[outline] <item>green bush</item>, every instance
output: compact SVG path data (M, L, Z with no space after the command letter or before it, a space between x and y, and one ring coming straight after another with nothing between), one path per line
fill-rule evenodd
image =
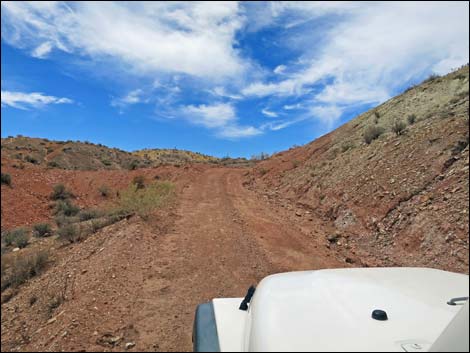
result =
M10 174L5 173L1 173L1 184L3 184L11 186L11 178Z
M71 217L77 215L80 211L79 207L78 207L74 205L68 200L62 201L64 200L59 200L56 204L56 206L54 212L55 215L62 215L67 217Z
M369 144L374 140L378 138L382 133L383 135L384 130L382 127L378 126L370 126L365 130L364 135L364 141L368 144Z
M2 257L2 265L1 288L3 290L11 286L16 286L20 285L30 278L36 276L45 266L48 260L49 254L47 250L33 250L26 254L21 254L10 255L7 260Z
M50 224L46 223L40 223L33 226L33 235L36 237L47 237L52 235L52 230Z
M141 189L145 188L145 180L144 176L140 175L133 177L133 179L132 184L136 186L137 189Z
M6 233L3 238L5 244L8 245L12 245L16 247L23 248L27 246L29 239L27 230L24 228L18 228L7 232Z
M57 232L59 239L69 241L67 242L73 243L79 241L81 237L81 234L79 228L76 224L67 224L59 228Z
M101 196L105 197L109 196L110 192L110 190L107 186L103 185L99 187L98 190L100 192Z
M395 120L392 125L392 131L398 136L402 134L406 127L406 125L403 121L399 120Z
M50 196L52 200L65 200L70 198L74 196L72 193L67 190L64 184L57 184L53 186L53 191Z
M101 211L92 209L88 209L84 210L81 210L78 215L80 221L85 221L96 218L100 217L104 214Z
M129 165L129 169L132 170L134 170L138 168L139 164L140 163L136 160L132 160Z
M174 185L169 182L156 182L143 189L139 189L135 184L131 184L128 188L120 193L119 207L116 211L122 214L131 213L135 213L143 217L148 216L152 211L161 206L173 195Z
M409 115L408 115L407 119L409 124L411 125L415 123L416 121L416 116L415 114L411 114Z
M30 163L34 164L38 164L39 163L37 159L35 157L28 155L26 157L25 155L25 160Z

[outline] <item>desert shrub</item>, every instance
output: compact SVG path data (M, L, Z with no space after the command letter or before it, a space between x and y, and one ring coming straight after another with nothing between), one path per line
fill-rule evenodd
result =
M1 173L1 184L3 184L11 186L11 178L10 174L5 173Z
M265 175L268 171L267 169L263 168L262 167L259 171L261 175Z
M81 238L81 233L79 227L75 224L65 224L60 228L58 229L57 234L59 238L59 239L67 241L71 243L78 242Z
M76 206L71 203L70 200L59 200L56 204L54 212L55 215L62 215L68 217L74 216L78 214L80 210L79 207Z
M406 125L403 121L399 120L395 120L392 124L392 131L398 136L402 134L406 127Z
M62 214L59 214L54 217L54 220L58 227L61 227L67 224L79 222L79 218L76 216L66 216Z
M26 161L33 164L37 164L39 163L37 159L35 157L28 155L26 155L25 158Z
M101 196L105 197L109 196L110 192L110 190L107 186L103 185L99 187L98 190Z
M130 170L134 170L138 168L139 164L140 163L136 160L132 160L129 164L129 168Z
M430 76L423 81L423 83L426 83L431 82L439 78L440 78L440 76L436 74L431 74Z
M368 144L369 144L374 140L378 138L382 133L383 135L384 130L382 127L378 126L370 126L365 130L364 135L364 141Z
M137 189L141 189L145 188L145 180L144 176L140 175L133 177L133 179L132 184L136 186Z
M154 210L160 207L169 200L173 193L174 185L169 182L157 182L147 186L147 187L139 189L136 184L132 184L125 190L121 192L118 204L118 210L115 211L124 214L135 213L143 217L147 216Z
M269 154L264 152L261 152L261 153L253 155L252 154L251 160L264 160L269 158Z
M45 266L48 260L49 254L47 250L35 250L25 254L20 254L10 255L7 259L2 256L2 269L1 288L3 290L11 286L17 286L22 284L30 278L38 275Z
M46 223L39 223L33 226L33 235L36 237L47 237L51 235L52 235L52 230L50 224Z
M379 121L380 117L380 113L376 110L374 112L374 122L376 125Z
M293 167L296 168L300 165L300 161L296 160L293 160L292 163Z
M47 166L51 168L58 168L59 166L59 164L58 163L54 161L51 161L47 163Z
M101 216L103 215L103 212L93 209L87 209L85 210L81 210L78 214L79 220L81 221L85 221L100 217Z
M12 230L5 233L3 239L5 244L8 245L12 245L21 248L23 248L27 246L29 239L27 230L24 228L18 228L13 230Z
M466 140L461 140L457 141L456 145L452 148L452 154L455 155L463 151L469 144L469 136L467 135L465 139Z
M65 200L70 198L73 197L73 194L69 191L66 189L65 185L61 184L57 184L53 186L53 191L50 196L51 199L54 200Z
M411 114L409 115L408 115L407 119L409 124L411 125L415 123L416 121L416 116L415 114Z
M345 152L353 148L354 148L354 144L352 142L348 141L349 142L344 142L341 146L341 152Z
M106 166L111 166L112 164L112 162L108 160L101 160L102 164Z

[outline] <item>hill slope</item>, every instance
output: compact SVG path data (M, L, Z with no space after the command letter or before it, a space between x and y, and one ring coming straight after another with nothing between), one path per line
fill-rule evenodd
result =
M342 248L348 253L351 248L360 258L373 257L372 263L405 266L431 266L468 272L469 190L468 168L469 160L468 133L469 71L467 66L444 77L434 77L356 118L332 132L304 146L280 153L258 164L248 178L247 183L255 190L262 190L266 197L290 209L299 217L307 217L311 214L322 219L328 227L331 246ZM368 145L364 137L371 125L385 131ZM408 126L399 134L392 132L395 121L401 121ZM414 118L407 118L414 113Z
M18 167L22 168L23 164L36 164L44 167L77 170L125 169L133 169L158 166L166 164L179 165L190 163L220 163L225 160L199 153L175 149L145 149L132 152L128 152L115 148L110 148L103 145L77 141L51 141L47 139L18 136L1 139L2 155L2 160L9 160ZM229 159L229 162L236 163L247 162L243 159Z

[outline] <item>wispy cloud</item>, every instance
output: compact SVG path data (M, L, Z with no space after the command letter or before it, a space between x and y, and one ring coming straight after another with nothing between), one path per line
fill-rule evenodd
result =
M146 102L146 100L144 97L144 93L142 89L136 89L131 91L127 94L121 97L113 98L111 101L111 106L120 108L122 113L122 109L130 105Z
M32 48L32 56L43 57L53 49L75 54L97 61L104 61L111 59L116 63L137 73L148 74L161 72L182 73L206 79L234 78L241 74L247 67L233 47L235 32L242 27L244 18L237 3L215 3L207 4L195 2L134 2L130 3L106 2L23 2L5 1L1 3L2 9L2 39L15 46L22 48Z
M187 120L194 124L203 126L210 129L215 129L217 136L224 138L237 138L253 136L262 133L262 131L252 126L240 126L238 123L236 113L234 108L231 104L223 103L216 103L218 104L208 105L203 104L198 106L191 105L182 107L182 111Z
M47 105L54 104L70 104L74 102L71 99L45 95L43 93L37 92L28 93L20 92L7 91L1 90L1 103L2 107L8 106L19 109L27 110L33 108L41 108Z
M392 96L405 84L424 77L431 72L442 74L469 61L469 14L468 3L432 3L427 4L398 2L364 3L346 3L342 4L318 2L282 2L268 5L263 11L258 11L257 16L264 16L263 26L283 26L288 29L299 26L283 39L288 43L294 43L301 55L294 60L277 66L274 72L284 74L267 77L264 81L250 82L241 92L247 97L265 97L276 96L280 99L294 96L303 100L302 104L311 114L328 124L342 113L341 107L380 103ZM312 45L312 35L316 33L321 33L322 40L316 45ZM319 27L317 20L321 18L330 19L327 26ZM295 106L285 104L284 109L289 110Z
M269 117L274 118L278 117L278 114L276 112L270 111L269 110L265 108L266 109L262 109L262 114L263 114Z

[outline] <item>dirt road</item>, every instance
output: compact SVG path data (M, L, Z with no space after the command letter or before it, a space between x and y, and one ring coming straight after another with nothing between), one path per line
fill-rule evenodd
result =
M328 253L323 241L308 235L281 207L275 209L261 197L243 186L244 169L212 168L200 173L184 186L178 197L178 205L161 219L152 220L148 223L135 219L118 223L79 244L64 249L54 268L27 284L16 297L2 307L2 348L11 350L20 348L26 350L122 350L127 342L135 342L135 350L188 351L192 349L191 338L193 317L196 305L216 297L242 297L250 285L255 284L266 275L285 271L345 266ZM49 302L51 297L39 298L33 306L26 304L40 288L61 287L65 278L70 278L64 302L49 315L41 308Z

